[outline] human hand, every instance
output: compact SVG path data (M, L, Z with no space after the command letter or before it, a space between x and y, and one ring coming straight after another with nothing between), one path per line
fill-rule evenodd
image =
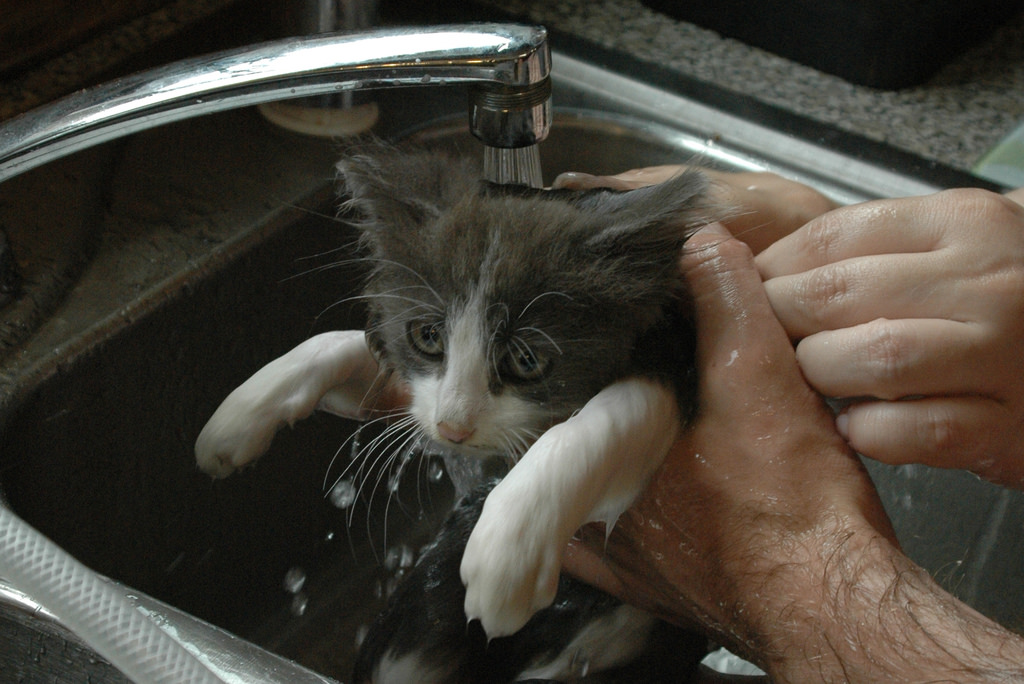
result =
M675 621L692 616L742 654L765 666L782 655L783 645L774 643L777 617L803 599L799 592L823 581L817 576L827 556L846 544L893 539L887 520L863 467L835 431L830 412L802 378L789 339L772 312L746 246L704 230L692 238L682 265L695 300L698 324L697 356L701 409L696 422L674 447L640 500L618 522L603 557L588 556L588 548L578 544L570 550L566 563L571 572L645 609ZM591 530L593 548L602 549L604 532ZM790 573L808 573L801 581L788 581Z
M1024 223L1024 209L1009 199L1024 199L1022 191L1005 198L982 190L951 190L925 197L878 201L842 208L824 215L763 251L756 259L774 310L791 337L797 340L797 358L808 382L823 394L851 400L836 422L854 450L889 464L918 463L971 470L984 478L1024 489L1024 458L1020 437L1024 428Z
M782 237L789 234L812 219L839 206L812 188L770 172L748 172L732 173L703 169L703 173L712 179L713 199L722 206L725 215L719 219L733 235L748 244L755 254ZM678 165L664 165L631 170L612 176L594 176L582 173L571 172L562 174L555 179L552 187L579 189L605 187L621 190L629 190L664 182L686 168Z
M565 568L580 578L673 622L699 624L732 650L764 668L775 682L838 681L980 681L993 672L1005 680L1021 674L1022 641L948 596L920 569L899 552L873 487L853 453L833 429L831 414L802 378L790 341L771 310L748 251L735 241L703 231L694 237L683 264L697 308L701 410L694 425L678 442L640 499L622 516L607 541L603 529L585 528L566 552Z

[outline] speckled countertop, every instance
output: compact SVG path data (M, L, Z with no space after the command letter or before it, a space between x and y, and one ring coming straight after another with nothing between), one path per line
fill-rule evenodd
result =
M985 42L955 59L924 85L897 91L885 91L859 86L698 27L672 19L641 4L639 0L561 0L555 3L536 0L501 0L493 4L547 26L557 28L734 91L893 146L965 170L972 168L982 155L1024 120L1024 13L1019 13Z
M979 46L956 58L924 85L897 91L884 91L856 85L654 11L633 0L475 0L477 4L522 17L678 71L699 80L754 97L765 102L963 170L971 169L982 155L1024 120L1024 12L1017 15ZM0 120L77 87L122 57L174 32L176 26L186 25L240 0L175 0L156 12L100 37L17 78L0 83Z

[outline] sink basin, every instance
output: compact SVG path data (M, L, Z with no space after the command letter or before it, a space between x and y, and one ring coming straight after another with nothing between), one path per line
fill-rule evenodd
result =
M196 470L191 451L196 434L222 398L259 367L317 331L363 327L364 312L350 296L358 291L364 267L351 259L355 232L333 218L336 201L331 181L336 145L279 131L249 109L167 126L41 168L0 186L0 201L8 227L62 220L87 258L51 284L41 310L30 317L18 308L0 312L15 334L0 366L0 484L10 508L95 571L327 676L347 680L359 633L381 606L398 562L425 542L452 498L452 487L431 461L407 469L390 492L387 480L349 507L338 507L329 487L348 462L352 439L366 439L351 422L320 414L280 434L268 455L246 471L215 483ZM809 183L842 202L932 191L954 176L926 177L891 164L844 154L833 133L802 138L751 116L698 101L670 83L647 83L557 52L554 59L555 125L542 151L546 180L567 169L607 174L637 166L685 161L693 157L727 170L770 169ZM1024 498L958 473L871 466L906 550L965 600L1013 628L1024 628L1024 556L1017 532L1024 517ZM464 124L458 88L381 91L381 111L391 114L380 133L480 153ZM37 628L0 592L0 622L22 636ZM46 202L20 200L29 191L69 205L51 220ZM46 665L27 657L16 664L29 674ZM92 681L124 681L112 671L92 674ZM28 239L12 228L12 243Z

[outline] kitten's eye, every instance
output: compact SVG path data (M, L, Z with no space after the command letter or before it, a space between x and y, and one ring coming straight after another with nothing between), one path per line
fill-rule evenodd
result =
M412 345L419 351L432 357L444 353L443 324L440 322L426 323L422 322L412 322L409 326L409 335Z
M538 356L529 348L519 344L511 346L505 364L510 372L520 379L528 381L537 380L544 376L548 367L547 360Z

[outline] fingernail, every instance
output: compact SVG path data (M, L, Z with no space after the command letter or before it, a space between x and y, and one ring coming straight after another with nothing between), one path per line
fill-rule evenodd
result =
M587 179L592 179L593 175L580 172L563 172L556 177L553 182L551 187L554 188L570 187L575 184Z
M849 435L849 417L847 412L845 411L839 413L835 421L836 428L838 432L844 439L848 439Z

